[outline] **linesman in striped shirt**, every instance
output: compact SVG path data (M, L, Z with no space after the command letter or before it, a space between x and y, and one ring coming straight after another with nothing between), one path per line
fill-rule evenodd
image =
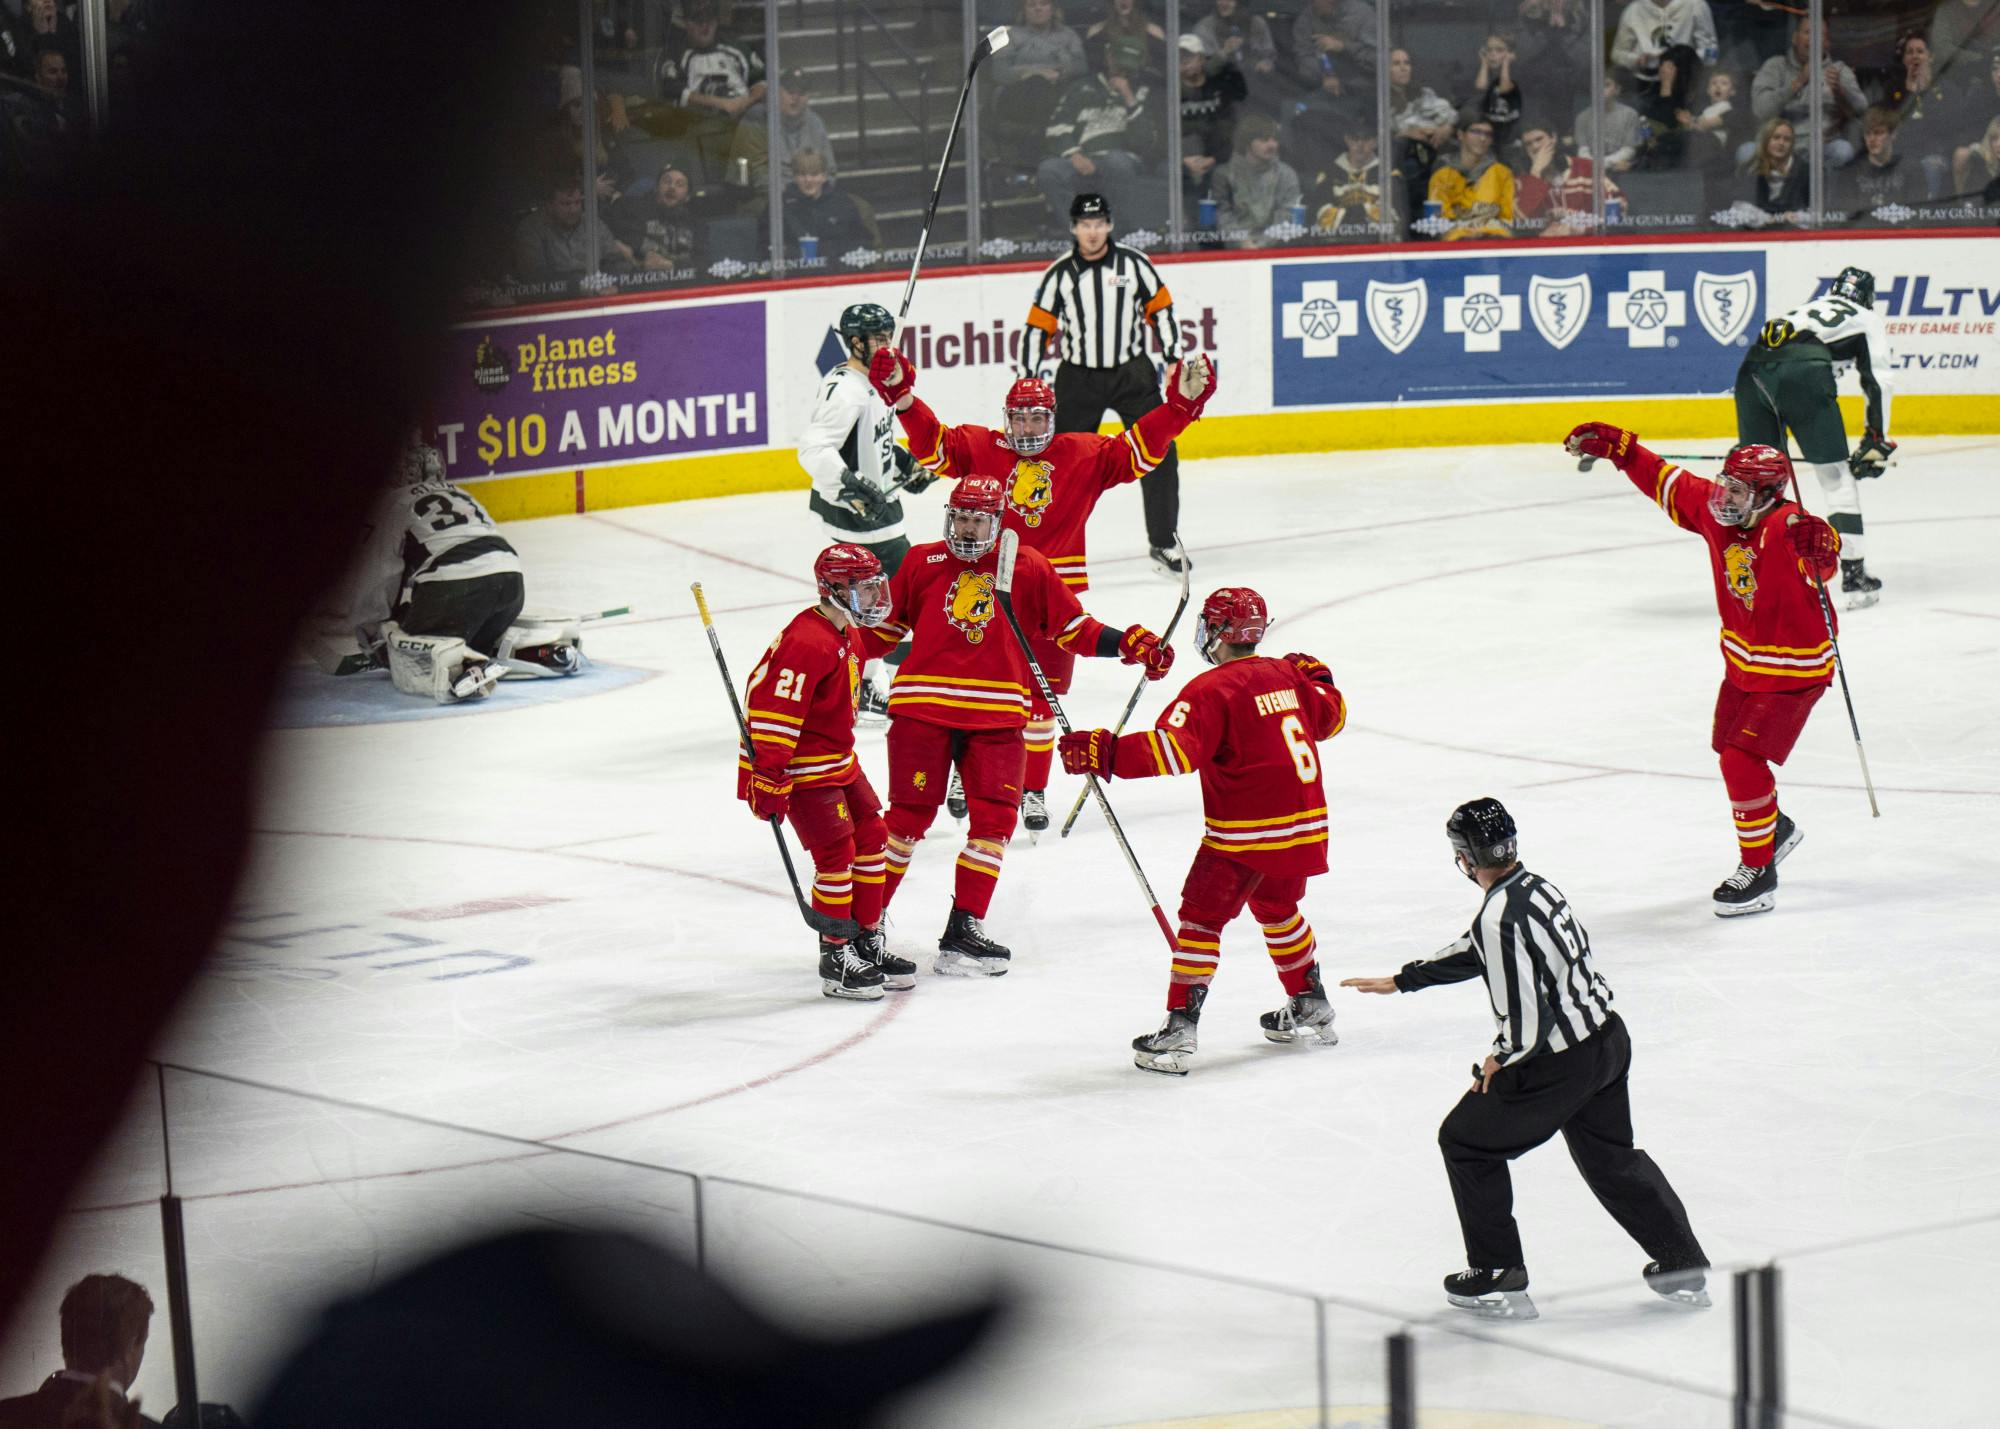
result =
M1111 241L1112 213L1102 194L1081 193L1070 204L1073 249L1044 270L1028 314L1020 372L1034 378L1052 357L1060 361L1053 380L1056 432L1096 432L1105 409L1113 410L1128 427L1162 403L1159 377L1146 345L1149 330L1159 339L1162 362L1170 369L1183 355L1170 292L1154 266L1139 250ZM1177 451L1170 444L1164 458L1141 481L1150 557L1167 573L1178 577L1186 557L1177 539L1179 501Z
M1470 1268L1443 1281L1451 1304L1491 1318L1536 1319L1513 1203L1508 1162L1561 1133L1588 1187L1614 1219L1654 1258L1641 1272L1649 1288L1678 1305L1707 1306L1704 1273L1709 1264L1677 1195L1651 1156L1635 1147L1627 1085L1633 1049L1623 1021L1611 1008L1612 992L1592 963L1588 936L1558 889L1519 864L1515 822L1499 801L1483 797L1458 806L1446 823L1457 866L1484 891L1481 907L1469 930L1436 958L1408 963L1393 977L1347 979L1341 985L1383 995L1483 977L1499 1029L1490 1051L1472 1070L1473 1083L1439 1129Z

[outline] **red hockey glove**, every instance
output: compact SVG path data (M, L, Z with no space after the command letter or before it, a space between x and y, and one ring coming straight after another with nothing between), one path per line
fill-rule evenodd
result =
M1794 554L1814 569L1826 569L1836 560L1841 545L1839 535L1826 521L1816 516L1806 514L1793 516L1787 524L1785 536Z
M1609 459L1622 470L1627 466L1630 454L1637 445L1637 433L1607 423L1591 422L1574 427L1565 441L1566 450L1573 456L1595 459Z
M1136 624L1124 630L1119 641L1119 656L1123 663L1144 666L1146 680L1153 681L1164 677L1171 667L1174 659L1174 650L1169 646L1163 645L1156 635Z
M896 409L899 402L911 393L915 378L914 365L894 348L884 348L877 351L871 360L868 372L871 383L889 407Z
M1066 734L1058 740L1058 750L1064 770L1071 774L1092 775L1105 780L1112 779L1117 737L1110 731L1100 728Z
M1329 667L1323 662L1305 653L1293 652L1286 655L1284 659L1295 667L1302 676L1332 688L1334 683Z
M749 781L747 801L753 814L762 819L783 818L788 812L792 781L783 775L773 776L753 772Z
M1164 396L1166 405L1192 420L1200 417L1207 401L1216 389L1217 379L1213 365L1204 355L1198 354L1178 364L1168 372Z

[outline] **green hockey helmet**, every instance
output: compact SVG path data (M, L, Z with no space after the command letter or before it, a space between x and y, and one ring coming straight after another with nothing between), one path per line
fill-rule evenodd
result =
M1833 282L1831 288L1833 295L1851 300L1865 309L1873 307L1875 296L1875 279L1872 273L1859 267L1850 265L1842 269Z

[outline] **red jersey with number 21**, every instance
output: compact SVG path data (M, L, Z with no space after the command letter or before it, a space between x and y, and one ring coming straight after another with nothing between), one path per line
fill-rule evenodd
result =
M1335 688L1306 678L1286 659L1251 655L1204 672L1185 687L1149 731L1120 737L1113 770L1118 779L1200 772L1206 824L1203 846L1267 874L1289 877L1327 872L1327 812L1317 744L1338 734L1346 722L1345 700Z

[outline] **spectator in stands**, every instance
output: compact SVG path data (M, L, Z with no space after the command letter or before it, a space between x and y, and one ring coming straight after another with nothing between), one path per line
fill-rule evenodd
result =
M1795 151L1795 130L1789 120L1778 117L1765 121L1753 145L1753 158L1749 169L1750 193L1733 204L1730 212L1739 221L1758 228L1776 222L1800 224L1809 218L1809 165L1798 160Z
M70 102L70 72L68 58L63 49L51 39L37 40L33 55L32 80L38 88L61 108L66 119L74 120Z
M824 120L811 108L810 83L802 70L793 68L785 71L779 82L779 163L782 182L790 185L793 175L793 162L798 153L809 149L819 155L829 181L837 179L837 166Z
M92 1402L102 1381L114 1423L159 1427L156 1420L140 1414L126 1399L145 1354L154 1306L145 1288L119 1275L93 1274L70 1286L59 1307L60 1337L64 1368L50 1375L33 1394L0 1401L0 1429L61 1429L74 1425L96 1426L101 1418Z
M1523 132L1522 145L1526 158L1526 170L1518 175L1516 185L1516 217L1523 227L1538 227L1541 237L1571 236L1590 232L1594 201L1594 164L1586 153L1564 160L1555 131L1547 124L1532 124ZM1624 199L1623 191L1608 176L1605 183L1605 200Z
M1854 218L1865 218L1879 208L1895 206L1909 207L1922 203L1927 195L1920 167L1896 154L1897 122L1895 111L1879 106L1868 109L1862 119L1863 151L1857 162L1837 174L1833 202L1827 206Z
M1714 60L1719 48L1714 18L1707 0L1629 0L1620 16L1611 49L1611 62L1625 73L1627 89L1636 95L1655 83L1664 60L1674 55L1691 85L1696 65Z
M1323 234L1339 237L1355 237L1377 232L1384 219L1382 208L1382 172L1378 154L1379 143L1375 115L1351 108L1341 113L1340 137L1343 151L1331 164L1315 175L1307 191L1306 203L1315 229Z
M1905 33L1897 45L1898 71L1881 87L1879 105L1894 112L1896 145L1919 165L1925 182L1925 198L1941 197L1950 175L1951 132L1962 97L1949 91L1937 74L1928 42L1921 33Z
M38 54L51 45L59 49L65 58L67 71L72 75L81 74L81 46L79 32L74 20L62 12L55 0L26 0L19 20L7 28L4 42L0 42L0 53L15 72L34 79Z
M1316 86L1290 106L1281 127L1281 149L1298 160L1304 172L1326 168L1342 148L1342 131L1348 111L1360 107L1361 100L1345 98L1346 87L1339 67L1315 67L1312 72Z
M1982 202L1989 204L2000 202L2000 113L1988 122L1981 138L1974 143L1955 150L1953 158L1953 193L1962 196L1977 195Z
M1551 113L1569 113L1587 101L1593 39L1587 5L1583 0L1520 0L1515 73L1536 96L1536 107Z
M1377 63L1378 16L1374 5L1365 0L1312 0L1298 15L1291 34L1295 71L1301 83L1310 84L1323 72L1334 72L1352 97L1373 90Z
M1636 101L1645 134L1637 167L1653 170L1679 170L1688 160L1688 144L1697 122L1690 105L1696 68L1694 53L1688 46L1675 46L1660 60L1655 77L1642 83Z
M1084 35L1085 60L1093 72L1102 70L1103 50L1113 40L1124 36L1138 43L1143 59L1139 71L1149 84L1164 80L1165 31L1145 13L1143 0L1104 0L1105 15Z
M581 180L573 173L554 180L543 205L525 217L516 228L513 243L512 276L521 283L576 279L588 272L588 231L584 224L584 206ZM601 264L607 272L629 271L635 260L632 249L618 239L599 216L596 230Z
M993 149L997 156L1031 167L1042 149L1045 130L1066 89L1090 75L1081 38L1063 22L1052 0L1022 0L1018 22L1009 27L1009 44L986 64L995 86Z
M1808 23L1804 19L1795 24L1790 51L1770 57L1758 70L1752 84L1751 108L1756 119L1762 124L1781 116L1792 122L1795 133L1808 131L1812 99L1808 87L1813 71L1809 65L1810 35ZM1865 110L1868 102L1851 67L1830 57L1823 37L1822 69L1825 89L1823 104L1825 131L1823 138L1825 163L1838 168L1853 160L1856 147L1842 134ZM1740 163L1762 155L1748 146L1738 154Z
M1208 71L1206 42L1193 30L1182 33L1179 40L1181 95L1180 109L1184 204L1191 205L1208 195L1211 172L1230 156L1238 108L1247 96L1247 87L1239 71L1232 68Z
M1237 122L1232 157L1212 174L1212 193L1218 204L1218 224L1232 247L1255 247L1267 229L1290 220L1292 207L1303 204L1303 193L1297 172L1279 157L1280 138L1277 124L1266 115L1251 112Z
M1606 74L1600 103L1601 147L1604 152L1606 173L1624 172L1633 169L1644 144L1644 124L1637 110L1619 99L1619 82L1614 75ZM1588 154L1593 153L1590 110L1577 114L1573 131L1578 152Z
M1805 7L1792 0L1711 0L1720 42L1725 52L1747 52L1744 62L1758 64L1787 48L1792 17Z
M1513 172L1494 158L1494 127L1482 117L1460 127L1457 153L1444 158L1432 175L1428 198L1441 205L1441 216L1449 226L1443 237L1449 240L1510 236L1515 210L1515 188Z
M1481 47L1472 97L1458 110L1457 120L1461 127L1482 118L1492 128L1495 149L1503 148L1512 141L1522 115L1522 92L1514 77L1514 67L1517 58L1511 35L1496 32L1487 36Z
M1139 180L1164 151L1163 119L1154 90L1132 78L1143 61L1143 49L1123 36L1106 46L1102 71L1074 83L1060 101L1046 128L1053 147L1039 165L1037 176L1042 191L1058 218L1066 219L1075 194L1084 190L1104 194L1114 213L1129 214L1158 206L1139 202Z
M1417 84L1409 50L1395 47L1389 57L1391 130L1398 148L1392 158L1398 176L1405 189L1402 210L1413 216L1427 199L1430 178L1439 156L1456 131L1456 110L1428 86Z
M1706 102L1698 114L1691 112L1681 123L1687 131L1685 155L1688 167L1703 173L1708 210L1728 202L1717 183L1733 183L1735 166L1733 133L1741 115L1735 104L1736 84L1734 76L1724 69L1709 73L1706 89Z
M737 139L745 113L764 100L767 91L762 55L754 48L722 41L715 0L687 0L680 32L670 37L656 76L661 99L688 111L682 133L698 147L707 182L725 179L725 168L732 157L749 157Z
M1242 72L1252 95L1269 98L1276 67L1276 46L1268 25L1262 17L1249 10L1243 0L1213 0L1213 11L1194 27L1210 47L1210 68L1235 67Z
M1932 16L1928 40L1935 66L1948 85L1977 92L1984 83L1983 63L2000 44L2000 0L1941 0Z
M614 233L634 252L638 269L650 273L686 273L704 264L703 227L694 209L692 181L684 170L671 164L663 168L653 188L639 196L626 197L611 207L607 219Z
M783 207L784 233L788 254L795 259L801 256L800 239L809 235L816 239L819 256L831 262L856 249L881 247L880 233L871 215L863 211L857 200L834 185L823 156L806 149L793 158L794 182L785 194Z

